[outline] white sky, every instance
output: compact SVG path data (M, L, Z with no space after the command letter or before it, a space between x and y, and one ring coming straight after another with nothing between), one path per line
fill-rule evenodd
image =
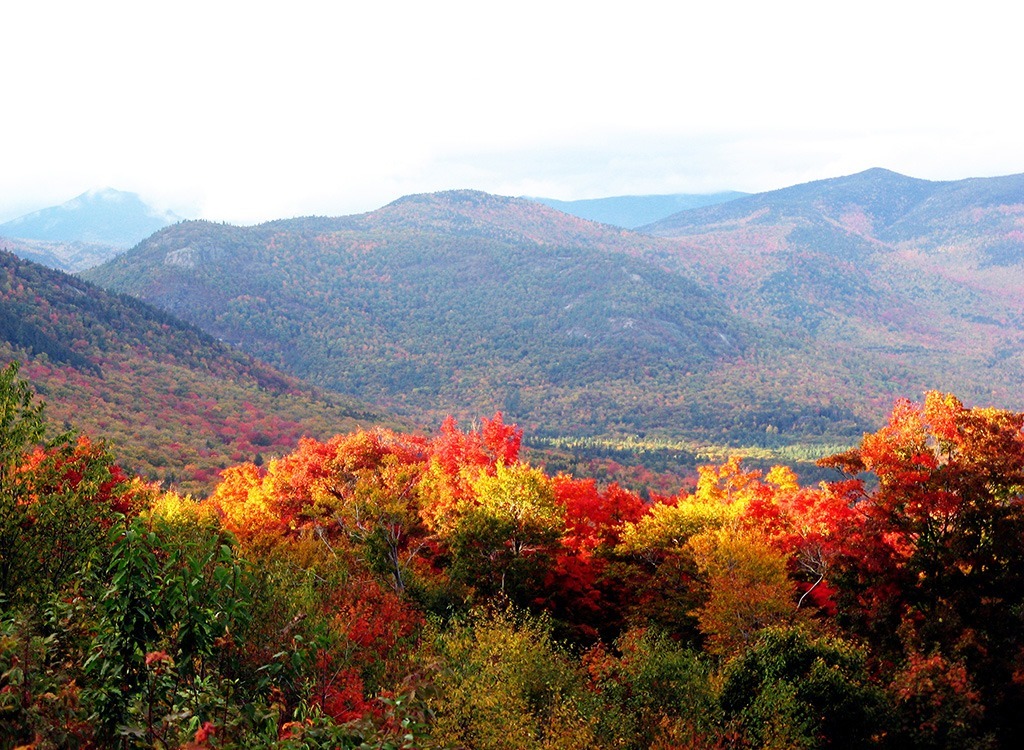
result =
M193 216L243 223L307 214L341 215L374 209L404 194L454 188L570 199L626 194L765 190L879 166L931 180L1024 172L1024 101L1019 84L1021 12L1004 0L962 2L729 0L608 2L403 0L145 2L25 0L5 3L0 16L0 221L106 186L140 193L149 202Z

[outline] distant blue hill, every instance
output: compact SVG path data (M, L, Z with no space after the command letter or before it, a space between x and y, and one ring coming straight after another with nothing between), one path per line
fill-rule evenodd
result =
M129 248L161 229L182 219L171 212L158 211L144 202L137 194L107 188L100 190L92 190L58 206L43 209L0 224L0 236L22 239L64 243L75 242L114 246L120 248Z
M711 194L684 194L624 196L568 201L545 198L534 198L530 199L574 216L628 229L634 229L660 220L680 211L723 203L749 195L745 193L729 191Z

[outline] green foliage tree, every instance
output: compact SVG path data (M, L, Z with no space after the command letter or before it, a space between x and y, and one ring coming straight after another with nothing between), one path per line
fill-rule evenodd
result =
M113 528L110 561L100 581L99 616L91 654L83 666L92 683L87 695L95 707L100 723L100 737L111 743L115 738L145 747L183 741L182 730L195 732L202 722L217 717L223 722L240 707L231 703L238 676L235 640L246 632L251 604L248 578L227 537L214 526L138 518L124 526Z
M559 537L564 529L564 508L557 503L550 482L541 471L521 463L508 466L498 463L494 475L482 471L472 483L473 497L462 504L453 530L447 540L452 550L452 576L474 587L483 596L500 595L526 605L543 581L545 571L551 566Z
M641 750L651 747L714 747L714 738L720 733L721 715L714 688L711 661L697 651L682 645L663 632L653 628L633 628L617 639L615 653L600 643L585 653L582 660L589 679L588 686L597 703L595 732L603 746L634 750Z
M727 720L735 721L751 746L770 748L861 748L877 742L888 728L888 705L882 690L870 680L865 651L839 638L815 635L802 627L790 628L767 628L762 630L754 644L731 661L725 669L720 699Z

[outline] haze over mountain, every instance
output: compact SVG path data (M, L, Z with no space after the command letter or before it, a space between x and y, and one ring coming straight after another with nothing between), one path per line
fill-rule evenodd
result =
M20 239L0 236L0 249L14 254L23 259L38 263L51 268L69 273L74 273L98 265L123 252L123 248L107 245L73 241L69 242Z
M0 239L0 246L28 259L65 271L78 271L109 259L158 230L183 219L172 212L160 211L148 205L136 194L107 188L100 190L92 190L62 204L42 209L0 224Z
M629 229L634 229L660 220L680 211L726 202L749 194L731 191L709 194L632 195L565 201L540 197L530 199L572 215L598 222Z
M341 430L377 423L396 423L384 414L337 394L325 395L141 301L122 295L113 295L79 279L0 251L0 362L23 361L22 372L47 402L49 415L59 424L71 423L96 437L110 438L124 466L147 477L175 483L183 491L209 490L219 470L232 463L292 451L303 435L325 438Z

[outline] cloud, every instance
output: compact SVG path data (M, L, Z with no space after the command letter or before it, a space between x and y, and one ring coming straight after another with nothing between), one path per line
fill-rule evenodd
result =
M10 10L0 64L11 73L4 81L5 137L0 144L0 217L57 203L101 184L136 192L177 210L186 204L209 218L246 222L306 213L350 213L374 208L405 193L459 187L570 198L617 194L733 189L758 190L878 165L933 179L1024 171L1021 109L1012 93L1018 43L1002 4L981 0L968 9L940 4L863 2L855 6L799 0L781 5L751 2L666 5L648 0L610 8L582 2L493 4L454 1L335 4L297 1L286 6L183 0L172 7L126 2L41 2L17 4Z

